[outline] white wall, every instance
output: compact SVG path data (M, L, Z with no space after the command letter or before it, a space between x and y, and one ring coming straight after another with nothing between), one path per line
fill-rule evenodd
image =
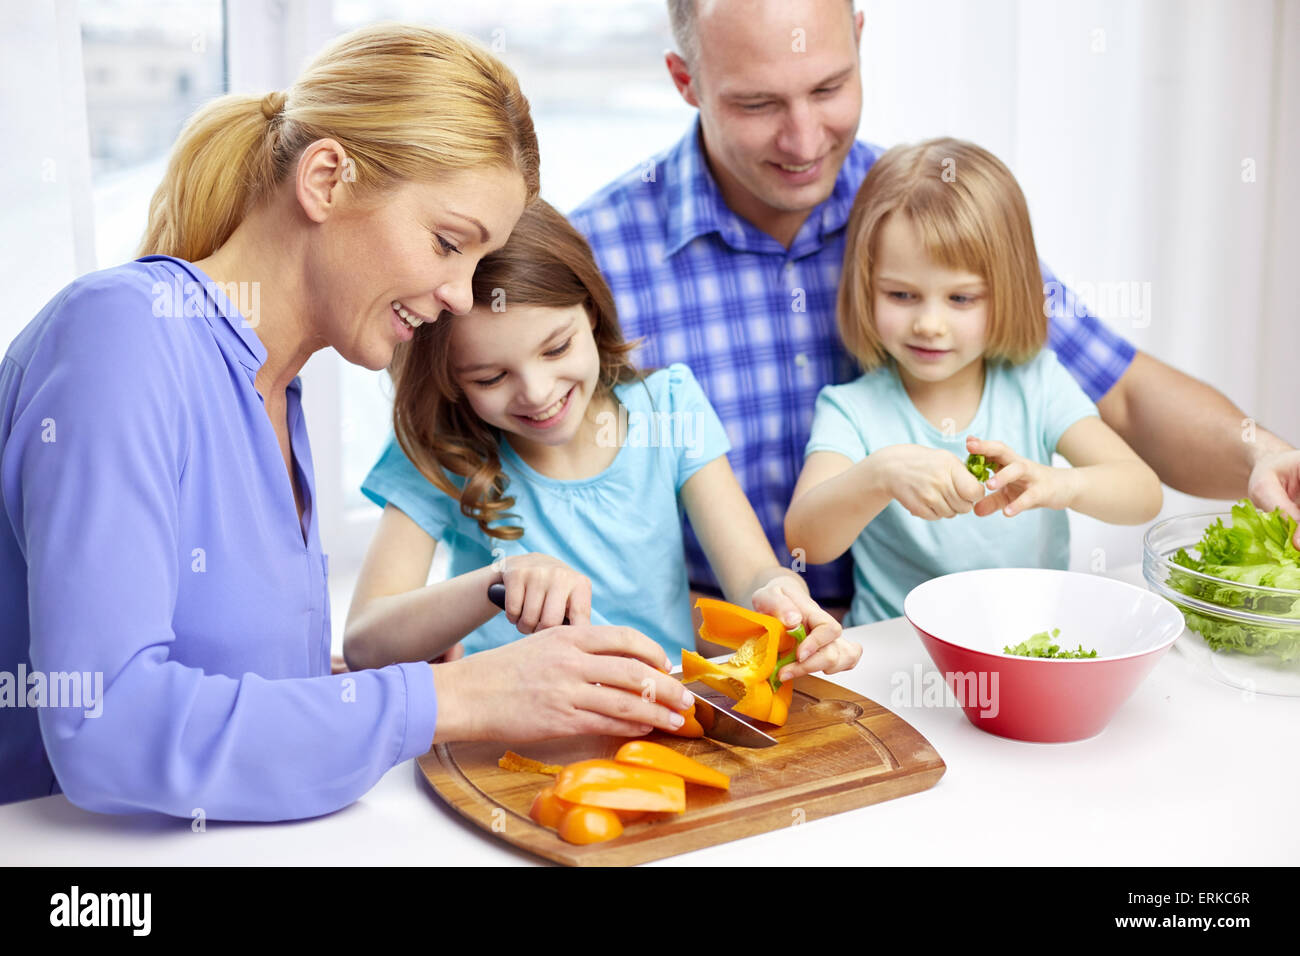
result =
M1130 281L1149 291L1151 307L1102 316L1139 348L1215 386L1265 426L1293 442L1300 440L1300 404L1292 398L1292 362L1300 342L1300 316L1287 274L1300 259L1300 189L1286 159L1300 154L1300 4L1293 0L941 0L925 3L866 0L863 43L864 105L860 137L885 145L951 134L979 142L1007 161L1027 195L1040 254L1071 287L1097 289L1090 304L1104 310L1103 292ZM1109 567L1140 560L1140 542L1132 529L1112 528L1072 514L1075 567L1088 567L1098 547ZM1165 514L1212 509L1216 505L1167 491ZM1251 160L1253 181L1242 173Z

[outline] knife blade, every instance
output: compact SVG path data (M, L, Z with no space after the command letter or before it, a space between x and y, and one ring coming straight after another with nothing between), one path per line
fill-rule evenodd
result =
M695 716L704 730L705 736L720 742L751 749L763 748L775 745L778 741L725 708L717 705L694 691L690 691L695 701ZM489 584L488 598L494 604L504 610L506 589L503 583ZM569 623L567 615L562 624Z
M694 691L690 691L695 699L695 716L704 730L705 736L720 742L751 749L765 748L777 744L777 740L736 715L727 709L719 706Z

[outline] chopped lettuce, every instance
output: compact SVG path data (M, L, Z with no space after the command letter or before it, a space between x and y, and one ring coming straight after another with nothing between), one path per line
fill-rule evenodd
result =
M1206 529L1196 548L1200 557L1192 557L1186 549L1180 549L1170 559L1173 564L1222 580L1209 581L1172 570L1167 583L1175 590L1208 603L1258 614L1298 619L1295 629L1227 620L1181 606L1189 630L1197 631L1214 650L1230 650L1253 655L1273 654L1287 662L1300 660L1300 552L1293 543L1297 522L1277 508L1270 514L1262 513L1246 498L1231 508L1232 525L1226 528L1220 519ZM1250 590L1256 586L1290 590L1295 594L1266 594Z
M999 467L996 463L986 459L984 455L970 454L966 461L966 467L979 481L984 482L988 480Z
M1005 645L1003 653L1012 655L1038 658L1071 659L1096 658L1097 654L1096 650L1084 651L1080 643L1076 651L1063 650L1054 641L1060 634L1059 628L1054 628L1050 633L1046 631L1032 635L1029 639L1013 647Z

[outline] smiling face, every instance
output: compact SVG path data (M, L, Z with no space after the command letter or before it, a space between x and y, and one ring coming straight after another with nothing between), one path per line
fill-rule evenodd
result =
M687 87L673 74L686 100L699 107L702 134L712 170L729 207L781 241L789 241L811 209L830 195L840 168L854 140L861 112L861 89L857 46L861 20L844 0L782 0L778 3L701 3L696 25L699 54Z
M895 359L904 382L932 383L948 380L961 373L982 370L981 359L985 349L989 296L986 280L966 270L947 267L933 260L925 250L918 230L908 215L895 213L888 216L878 229L875 246L875 267L872 275L873 307L876 329L884 349Z
M435 321L442 311L464 315L472 305L471 278L480 258L504 244L524 208L525 190L521 176L512 169L488 168L440 176L434 183L404 183L373 199L341 204L317 235L307 281L319 334L348 361L373 370L387 368L397 343L413 338L412 322Z
M523 454L529 447L566 445L577 436L597 390L600 373L599 354L593 334L594 322L581 304L562 308L518 305L499 313L478 305L469 314L452 320L451 340L452 374L478 418L514 437L512 444Z

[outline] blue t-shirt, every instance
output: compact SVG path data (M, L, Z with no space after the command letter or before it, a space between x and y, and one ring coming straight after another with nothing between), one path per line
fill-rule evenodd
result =
M521 526L525 534L514 542L487 536L454 500L427 481L392 438L361 488L365 495L380 506L393 503L451 554L449 574L456 576L491 564L497 557L532 552L549 554L589 577L592 584L592 623L631 626L657 641L672 658L694 644L679 500L680 488L704 465L728 452L730 446L724 428L688 366L678 363L650 374L644 380L616 385L613 392L627 414L623 426L612 420L600 424L614 442L620 433L626 437L611 465L595 476L577 480L557 480L538 473L520 458L503 435L500 447L501 466L509 481L506 494L515 498L510 517L491 522L493 527ZM500 613L466 637L463 648L471 653L510 643L523 635ZM447 478L460 489L465 478L448 473Z
M913 405L892 362L847 384L822 388L817 400L811 434L804 457L816 451L838 452L855 463L881 448L902 443L950 450L964 462L966 435L1002 442L1022 456L1050 465L1060 437L1079 419L1098 415L1098 410L1050 350L1044 349L1034 358L1018 366L1002 362L986 362L984 387L976 414L967 427L950 435L935 427ZM983 517L970 513L935 521L918 518L892 500L852 543L855 595L845 626L866 624L902 615L904 599L911 589L933 577L959 571L991 567L1067 568L1069 555L1068 517L1063 510L1033 509L1008 518L1000 512Z

